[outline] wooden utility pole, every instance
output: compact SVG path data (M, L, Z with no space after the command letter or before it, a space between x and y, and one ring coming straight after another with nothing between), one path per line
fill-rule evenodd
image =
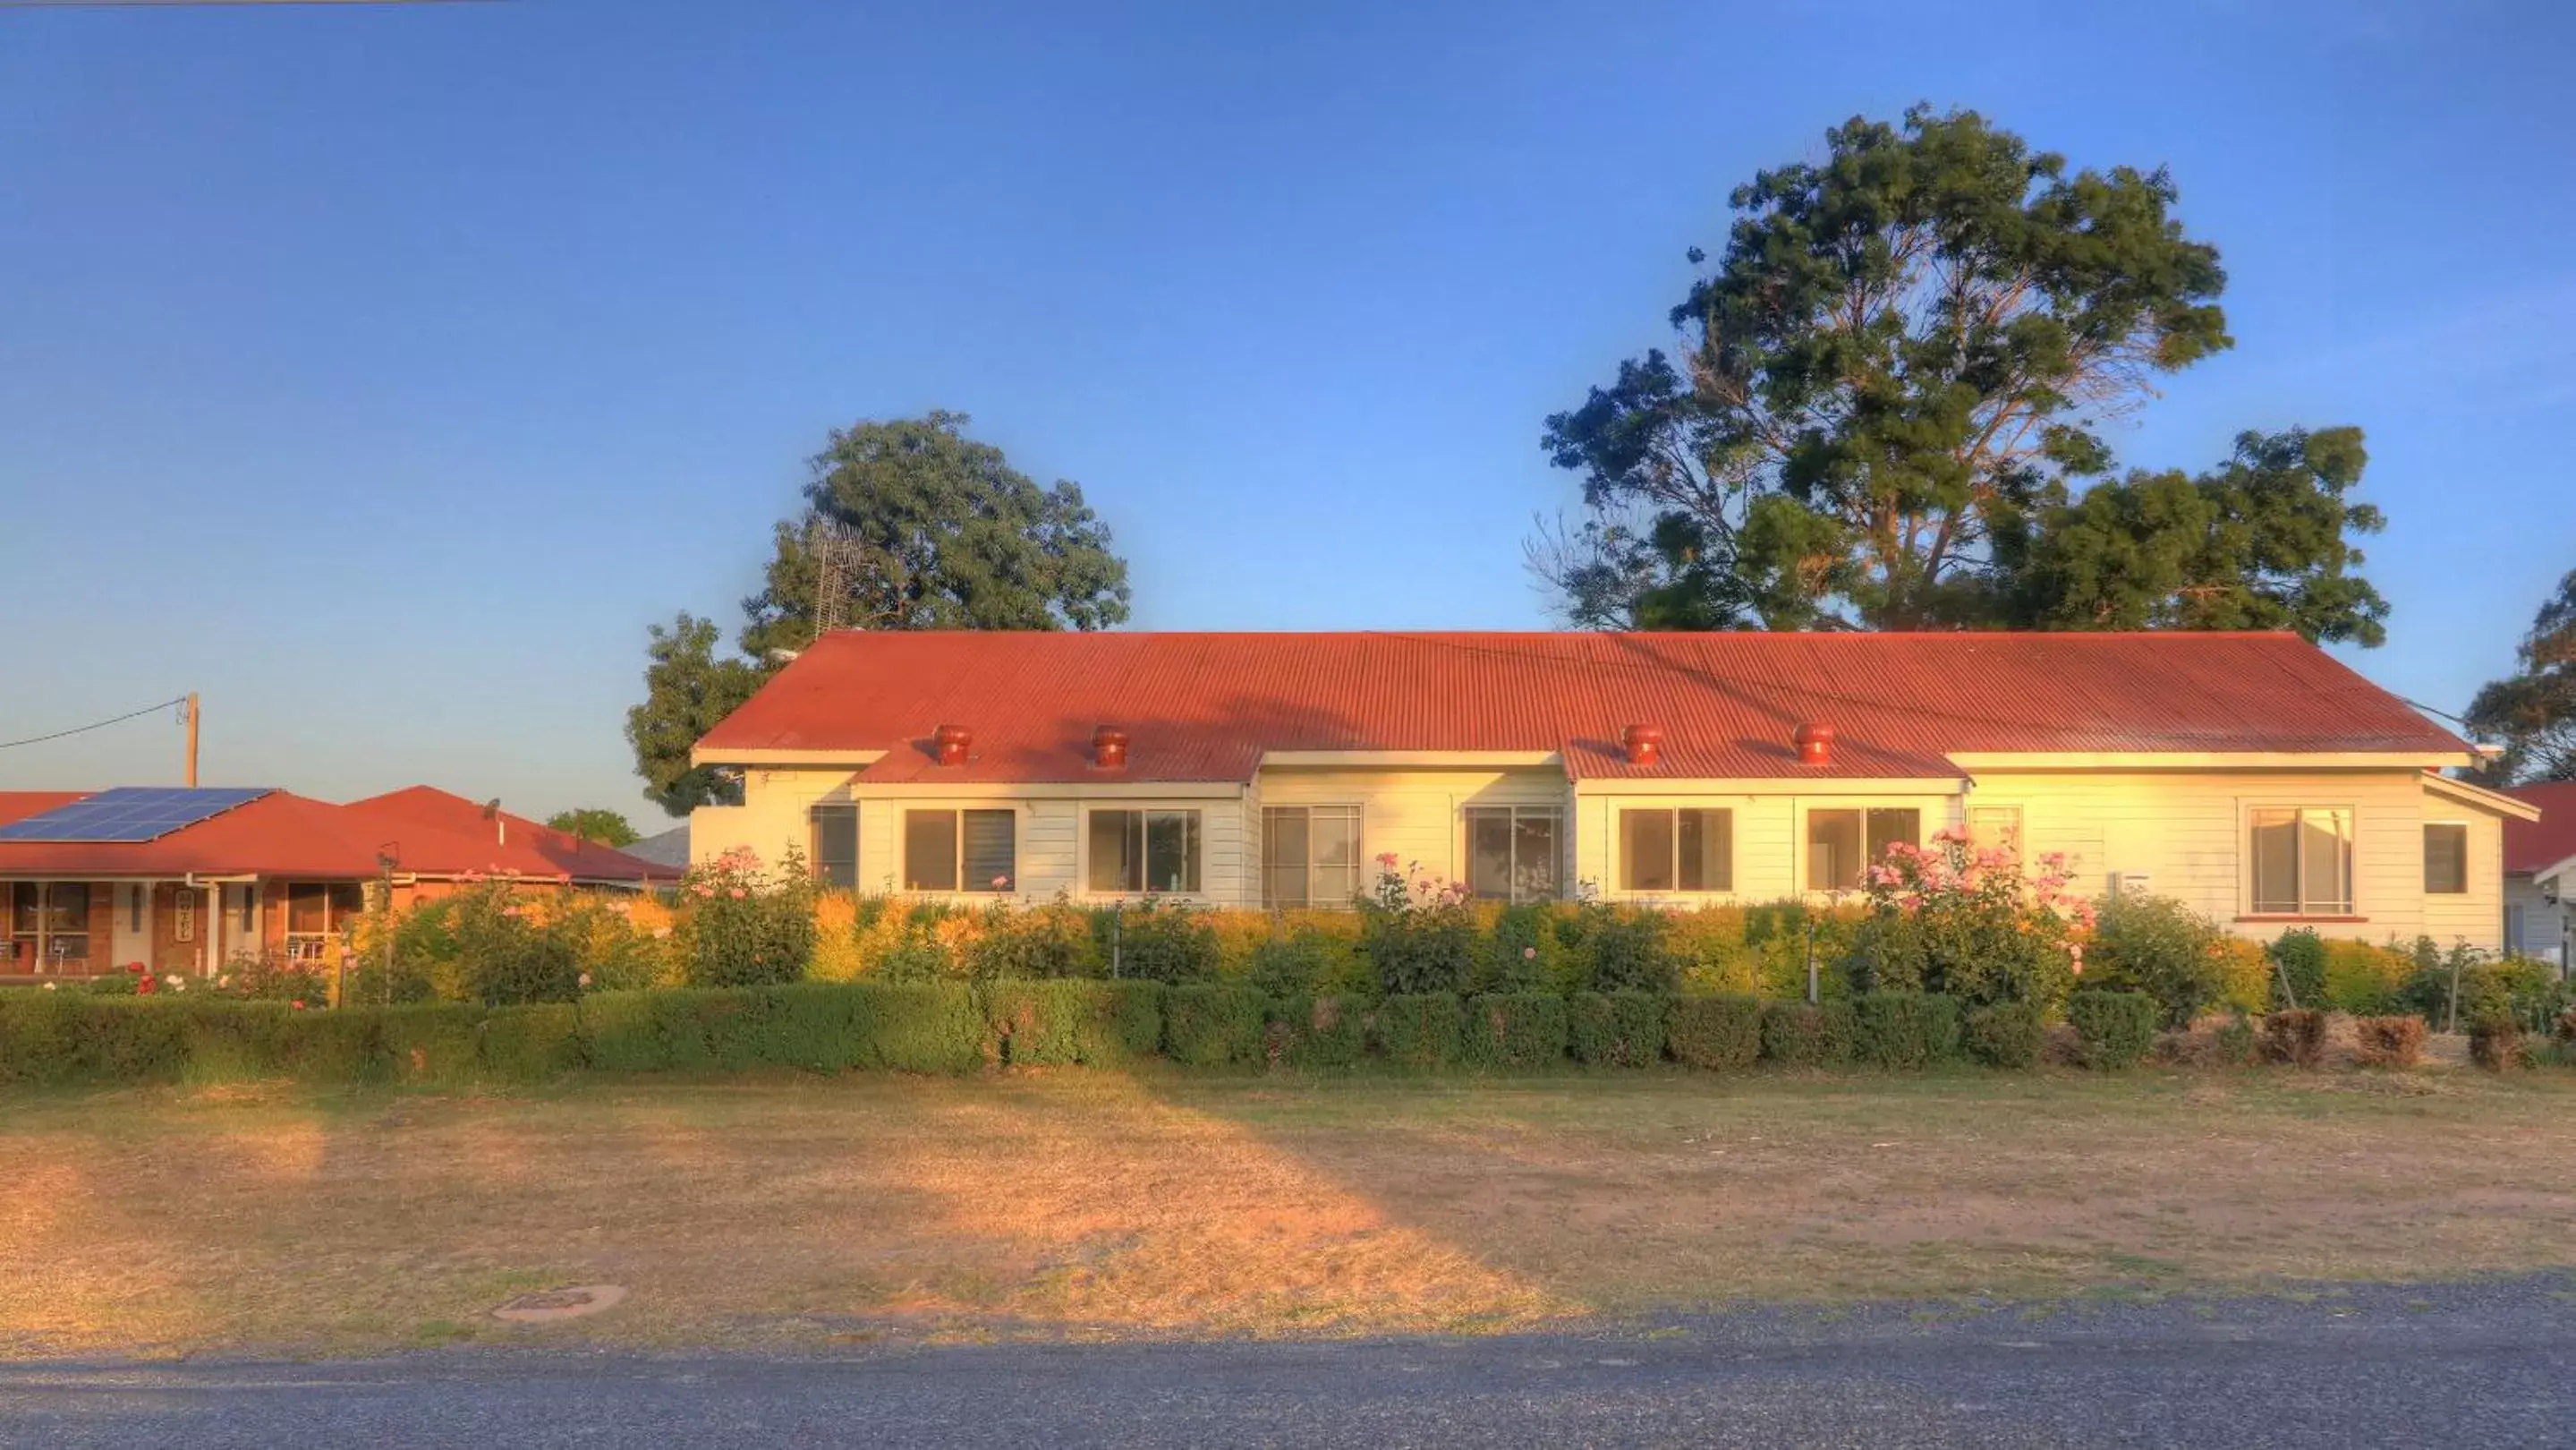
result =
M193 790L198 784L199 734L200 709L199 694L193 691L186 696L185 713L186 742L185 747L185 785Z

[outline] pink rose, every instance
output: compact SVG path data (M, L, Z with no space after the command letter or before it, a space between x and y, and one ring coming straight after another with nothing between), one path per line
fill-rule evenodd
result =
M1534 946L1525 946L1522 955L1524 960L1532 960L1538 955Z
M746 889L738 886L730 889L728 895L734 899L744 899L748 896Z

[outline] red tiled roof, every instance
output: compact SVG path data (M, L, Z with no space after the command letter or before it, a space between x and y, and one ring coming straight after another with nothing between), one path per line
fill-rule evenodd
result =
M1569 775L1734 778L1802 774L1911 778L1958 775L1950 752L2404 752L2465 755L2466 745L2319 649L2289 634L1453 633L1107 633L843 631L824 637L704 738L711 760L730 750L887 750L861 780L1062 781L1100 778L1087 761L1094 726L1116 723L1132 736L1125 780L1248 780L1266 751L1561 751ZM1823 771L1796 766L1791 736L1804 720L1837 727L1835 765ZM1661 765L1629 766L1617 742L1627 724L1656 724L1667 732ZM937 768L929 738L940 724L964 726L975 737L968 765Z
M677 879L677 872L595 842L589 842L508 812L499 813L507 831L498 831L480 803L429 786L415 786L349 803L344 810L392 823L425 825L479 842L489 841L496 860L527 875L564 875L585 882L628 882Z
M2576 781L2512 787L2502 793L2542 809L2543 815L2537 822L2508 818L2504 822L2504 871L2514 874L2532 873L2576 857Z
M394 855L398 873L432 877L513 873L532 880L627 882L672 879L677 873L601 847L573 848L568 836L513 818L507 843L497 840L474 803L424 787L343 806L276 791L150 842L0 842L0 876L44 876L62 878L244 876L326 879L371 879L381 871L380 851ZM85 793L0 792L0 824L80 799ZM466 829L445 806L444 801L463 809Z

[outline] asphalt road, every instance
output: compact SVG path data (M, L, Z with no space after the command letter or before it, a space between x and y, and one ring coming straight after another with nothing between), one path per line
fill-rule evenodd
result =
M916 1445L1368 1446L1645 1444L1871 1446L2576 1446L2576 1275L2476 1285L2358 1289L2305 1302L2281 1298L1970 1312L1889 1304L1835 1315L1783 1310L1666 1321L1597 1334L1288 1344L1062 1345L883 1350L846 1358L652 1357L483 1349L326 1364L22 1365L0 1368L0 1445L60 1447L554 1447Z

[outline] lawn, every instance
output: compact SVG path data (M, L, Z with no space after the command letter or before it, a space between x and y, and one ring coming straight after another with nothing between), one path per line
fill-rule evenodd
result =
M346 1352L457 1339L751 1346L1022 1335L1118 1336L1480 1330L1756 1300L2069 1295L2262 1288L2291 1280L2425 1278L2559 1266L2576 1257L2576 1082L2563 1075L2179 1074L1716 1079L1676 1075L1520 1081L1223 1079L1160 1073L584 1085L506 1098L291 1087L0 1095L0 1356L265 1350ZM537 1329L496 1324L487 1311L524 1289L601 1281L628 1286L631 1299L601 1316Z

